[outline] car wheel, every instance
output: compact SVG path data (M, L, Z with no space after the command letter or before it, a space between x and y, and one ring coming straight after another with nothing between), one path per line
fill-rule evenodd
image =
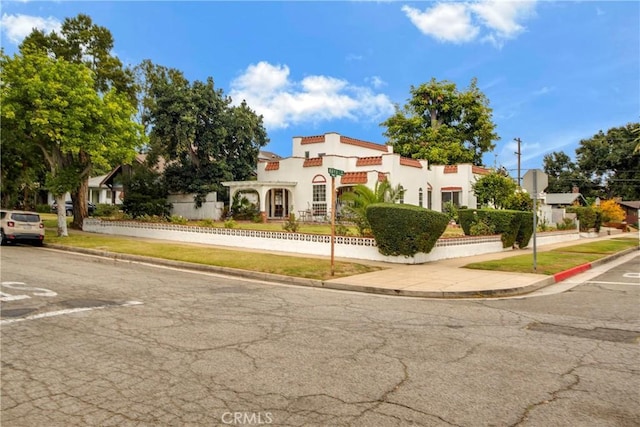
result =
M43 240L36 240L33 242L33 246L40 247L44 246L43 245Z
M72 210L66 210L66 216L72 216L73 213Z
M1 236L0 245L4 246L8 244L8 240L6 239L4 231L2 229L1 234Z

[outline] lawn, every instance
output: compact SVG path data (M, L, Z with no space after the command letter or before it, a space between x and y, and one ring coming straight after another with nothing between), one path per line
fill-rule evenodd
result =
M605 240L585 243L537 253L537 266L536 273L541 274L552 275L579 265L585 264L618 252L638 246L638 238L616 238ZM527 273L533 273L533 253L509 257L503 259L467 264L466 268Z
M223 267L320 280L343 277L377 270L381 267L356 263L335 261L335 276L330 276L330 260L324 259L279 255L268 253L222 249L205 245L182 243L171 243L149 239L142 239L119 236L108 236L71 230L68 237L57 237L55 228L48 228L45 244L53 244L137 255Z

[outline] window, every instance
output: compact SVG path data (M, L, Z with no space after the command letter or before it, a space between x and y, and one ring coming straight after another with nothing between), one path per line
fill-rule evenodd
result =
M445 205L452 201L456 207L460 207L460 197L461 191L443 191L442 194L442 209L444 212L445 208L444 210Z
M313 201L312 208L314 216L327 216L326 191L326 187L325 183L320 185L313 185Z
M420 188L418 194L418 205L421 207L423 207L423 192L422 188Z
M430 190L428 190L427 195L427 209L432 209L432 191Z
M310 152L309 151L305 151L305 159L309 159L310 155Z

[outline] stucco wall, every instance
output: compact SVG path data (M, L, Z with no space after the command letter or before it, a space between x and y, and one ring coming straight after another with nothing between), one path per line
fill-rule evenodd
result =
M106 221L90 218L85 220L83 230L96 233L160 239L184 242L199 243L236 248L245 248L313 255L314 256L330 256L330 236L310 234L217 228L197 227L172 224L160 224L119 221ZM504 251L499 236L490 236L440 239L430 254L419 253L414 257L397 257L385 256L379 253L374 239L368 238L337 236L334 244L335 256L339 258L356 259L408 264L417 264L444 259L456 258ZM538 245L578 239L579 235L575 232L561 232L538 236Z

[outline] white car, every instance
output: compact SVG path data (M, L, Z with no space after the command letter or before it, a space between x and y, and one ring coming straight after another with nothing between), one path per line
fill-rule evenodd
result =
M43 244L45 233L44 225L38 213L32 212L9 210L0 210L0 217L1 244L5 245L10 242L26 241L38 246Z

